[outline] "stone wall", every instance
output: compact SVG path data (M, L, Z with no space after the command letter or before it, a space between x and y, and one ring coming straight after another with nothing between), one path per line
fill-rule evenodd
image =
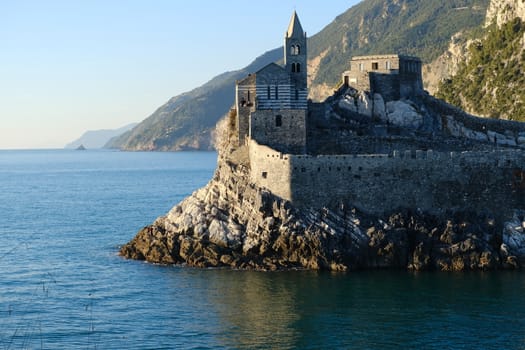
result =
M435 214L442 214L448 209L470 210L480 212L489 211L494 215L509 216L515 208L525 209L525 152L512 150L508 151L484 152L445 153L429 151L408 151L404 153L394 152L389 155L335 155L331 156L285 155L251 143L250 148L252 171L252 181L300 207L312 207L333 206L342 201L347 201L356 207L369 213L380 214L400 208L417 208ZM290 178L290 188L285 184Z
M253 112L250 117L250 138L261 144L270 146L278 150L291 153L305 153L306 141L306 119L307 109L286 109L284 110L258 110Z
M291 198L290 163L288 154L284 154L266 146L257 144L258 143L250 139L249 144L250 174L251 181L261 187L267 188L274 194L282 198Z
M424 103L435 114L441 116L444 127L454 136L465 137L482 141L489 141L496 145L503 145L518 146L525 149L525 123L513 121L487 118L480 118L471 115L458 108L444 102L429 95L421 95Z

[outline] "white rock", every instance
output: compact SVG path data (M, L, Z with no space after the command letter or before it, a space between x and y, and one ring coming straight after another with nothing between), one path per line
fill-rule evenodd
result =
M228 241L227 234L229 233L226 222L215 219L210 224L208 228L210 242L217 244L217 245L227 247L228 245Z
M502 240L507 247L507 249L510 253L519 257L525 257L525 232L524 223L523 212L516 212L511 220L505 223L504 227Z
M341 99L339 101L338 106L342 109L347 110L351 112L356 112L358 111L354 98L348 95L346 95Z
M373 97L373 115L376 119L377 118L383 122L387 122L387 116L385 103L383 98L381 94L376 93Z
M413 106L403 101L391 101L386 103L387 115L387 121L393 125L401 127L411 128L416 129L420 127L423 123L423 116L416 112Z
M463 124L459 122L458 122L451 116L446 116L447 121L445 127L452 136L458 137L462 136L462 132Z
M463 126L461 128L461 132L462 136L463 136L470 139L480 141L485 141L485 143L488 139L487 135L484 133L475 131L470 129Z
M358 113L365 115L369 117L372 117L373 108L373 104L370 100L368 94L363 91L360 91L358 96L357 99L357 105Z

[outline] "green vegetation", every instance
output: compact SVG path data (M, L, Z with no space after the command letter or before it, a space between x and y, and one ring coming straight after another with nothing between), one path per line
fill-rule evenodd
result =
M496 118L525 121L525 51L523 45L525 30L525 24L517 17L500 28L493 26L488 29L484 38L476 41L469 48L469 60L461 64L458 73L452 78L442 82L439 88L438 97L443 99L450 103L474 113Z

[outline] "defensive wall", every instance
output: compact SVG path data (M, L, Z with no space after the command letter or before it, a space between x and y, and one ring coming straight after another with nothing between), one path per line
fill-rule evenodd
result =
M455 120L462 123L466 127L474 131L485 132L489 130L502 134L511 133L516 134L525 133L525 123L521 122L507 120L488 118L482 118L474 116L460 109L430 95L421 95L426 107L433 109L437 113L441 115L449 115L453 116Z
M393 152L389 154L363 155L323 155L315 156L280 153L266 146L260 145L251 139L249 146L250 150L251 180L257 185L266 188L275 194L294 203L298 206L319 208L325 206L333 206L344 200L367 213L380 214L400 208L416 208L438 215L449 209L468 210L479 212L487 211L496 216L512 215L512 209L518 208L525 209L525 152L517 150L501 150L489 152L447 152L419 151Z

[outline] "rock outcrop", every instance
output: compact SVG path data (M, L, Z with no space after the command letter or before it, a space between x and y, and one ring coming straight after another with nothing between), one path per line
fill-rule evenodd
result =
M520 19L525 20L525 2L521 0L491 0L487 12L485 26L488 26L495 22L499 27L517 17L522 18Z
M249 182L249 169L229 158L220 155L217 169L213 178L205 187L198 190L149 226L142 229L132 241L122 247L120 253L125 257L163 264L183 264L199 267L225 267L241 269L273 270L286 269L320 269L338 271L375 268L389 268L419 270L438 270L451 271L508 268L518 268L525 260L525 219L523 211L517 211L511 221L499 224L488 214L450 212L444 217L427 216L416 209L397 211L382 218L361 213L348 203L340 203L332 208L298 210L288 202Z

